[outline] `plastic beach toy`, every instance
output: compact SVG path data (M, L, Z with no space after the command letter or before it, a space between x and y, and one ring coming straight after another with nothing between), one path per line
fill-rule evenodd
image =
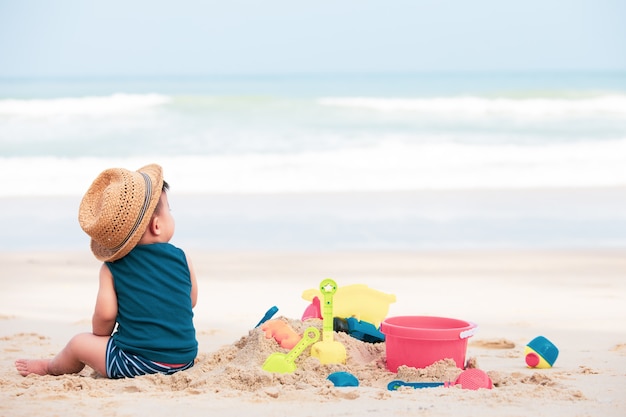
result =
M329 380L333 383L335 387L346 387L355 386L353 387L359 386L359 382L357 378L352 374L347 372L339 371L340 372L335 372L329 375L327 378Z
M354 284L338 288L334 297L334 316L343 318L354 317L358 320L373 324L377 329L387 315L389 310L389 304L396 302L396 296L375 290L363 284ZM308 301L313 301L314 297L322 298L321 291L314 289L311 289L303 291L302 298Z
M538 336L528 343L524 351L525 361L528 367L533 368L551 368L558 357L559 351L555 345L546 338L542 336Z
M302 317L302 322L309 319L316 318L323 319L321 309L320 298L316 296L312 299L311 303L305 310Z
M357 339L365 342L374 343L385 342L385 335L378 330L373 324L362 321L359 321L355 318L352 317L345 319L334 317L333 322L334 330L344 332Z
M492 381L488 375L483 371L479 369L475 368L471 368L463 371L457 378L454 385L459 385L465 389L476 390L481 388L492 389L493 385Z
M450 387L454 385L459 385L462 389L476 390L481 388L492 389L493 385L492 381L488 375L483 371L475 368L465 370L459 375L454 383L444 382L407 382L400 380L395 380L390 382L387 387L389 391L395 391L402 387L409 387L417 389L421 388L442 387Z
M323 306L322 310L323 316L323 324L322 341L316 342L311 348L311 356L318 358L322 364L330 364L345 363L347 354L344 345L337 341L333 341L333 296L337 290L337 283L331 279L324 279L320 285L320 290L323 296Z
M278 307L276 306L274 306L267 310L267 311L255 327L255 328L260 326L260 325L264 323L268 320L272 318L276 313L278 311Z
M263 370L275 373L292 373L296 370L295 359L311 344L315 342L319 339L319 330L313 326L306 329L302 338L295 346L295 347L286 354L278 352L273 353L267 358L262 367Z
M429 316L396 316L386 318L381 325L381 331L385 336L386 363L388 369L392 372L397 372L398 366L405 365L416 368L424 368L440 360L448 358L453 359L458 368L464 369L468 338L474 334L477 328L475 323L452 318Z
M261 325L261 330L265 331L265 337L269 339L273 337L280 346L286 349L291 349L301 340L301 336L292 329L288 324L283 321L278 319L274 319L266 322Z
M387 386L388 390L393 391L397 390L402 387L410 387L416 389L436 387L444 386L448 387L448 383L440 382L407 382L400 380L392 380Z

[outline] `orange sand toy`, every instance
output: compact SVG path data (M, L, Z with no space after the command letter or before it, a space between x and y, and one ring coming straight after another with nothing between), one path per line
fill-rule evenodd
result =
M301 339L301 336L294 331L288 324L281 320L276 319L274 320L269 320L262 324L261 328L265 333L265 337L269 339L273 337L279 344L282 347L286 349L291 349L295 347Z
M339 287L333 297L333 316L344 318L354 317L358 320L373 324L377 329L387 315L389 310L389 304L396 302L396 296L375 290L363 284L355 284ZM312 301L315 297L322 298L321 292L317 289L311 289L303 291L302 298L308 301Z

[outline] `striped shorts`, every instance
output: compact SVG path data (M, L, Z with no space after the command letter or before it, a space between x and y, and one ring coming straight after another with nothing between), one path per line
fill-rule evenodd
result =
M172 365L151 361L136 355L130 354L125 352L116 345L113 338L110 338L107 345L106 354L106 369L107 377L112 379L127 378L132 378L136 376L160 373L169 375L189 368L193 366L194 360L184 365Z

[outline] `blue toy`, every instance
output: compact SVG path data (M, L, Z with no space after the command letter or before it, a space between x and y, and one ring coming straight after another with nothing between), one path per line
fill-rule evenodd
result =
M397 390L401 387L405 386L417 389L426 388L445 386L446 388L449 384L442 382L407 382L400 380L394 380L389 383L387 387L389 391L393 391Z
M327 377L327 379L334 383L335 388L336 387L359 386L359 382L357 378L353 375L347 372L334 372Z
M538 336L528 343L524 350L525 360L528 367L533 368L548 368L552 367L558 356L559 352L558 348L546 338L542 336Z
M278 308L277 306L273 306L267 311L263 317L255 327L255 328L258 327L265 322L275 315L275 314L278 310Z
M344 332L357 339L366 342L372 343L385 342L385 335L378 330L373 324L364 321L360 321L353 317L345 319L334 317L334 330Z

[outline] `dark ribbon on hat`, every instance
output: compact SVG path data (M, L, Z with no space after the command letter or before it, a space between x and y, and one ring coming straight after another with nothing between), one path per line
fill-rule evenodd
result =
M150 177L146 174L142 172L139 173L144 177L145 183L146 193L145 193L143 205L135 223L131 229L128 234L120 244L114 248L110 249L114 252L119 251L130 239L134 234L142 221L149 206L152 194L151 190L152 186Z

